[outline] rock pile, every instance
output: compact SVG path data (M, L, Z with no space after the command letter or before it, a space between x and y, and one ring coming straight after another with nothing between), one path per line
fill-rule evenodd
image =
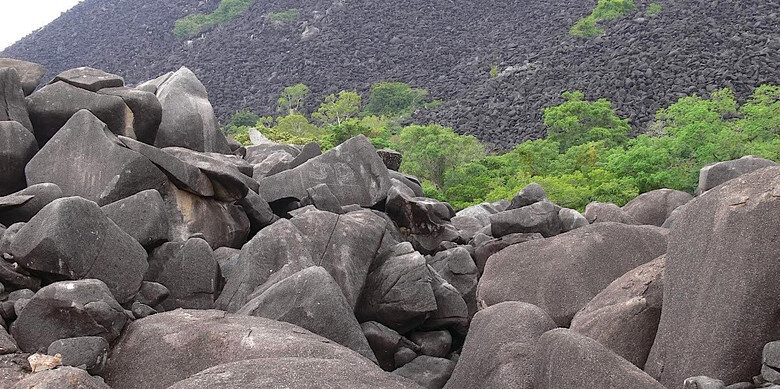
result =
M0 383L1 387L26 388L57 384L67 388L313 387L388 388L589 388L737 387L779 382L776 286L780 203L780 167L750 157L706 167L701 174L707 190L697 197L667 189L645 193L623 207L594 203L585 215L550 202L539 184L528 185L510 201L480 204L457 212L448 204L424 197L417 179L393 170L398 158L386 159L361 135L323 153L317 144L298 146L269 143L245 147L223 138L204 90L194 73L185 68L135 87L125 86L121 77L91 68L71 68L25 98L25 81L40 76L39 66L1 67L3 99L17 107L13 119L0 121L0 156L5 157L0 183Z

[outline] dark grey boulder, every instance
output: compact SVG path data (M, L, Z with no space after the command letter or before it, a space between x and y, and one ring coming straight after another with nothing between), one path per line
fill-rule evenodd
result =
M136 301L149 306L156 306L166 299L170 294L169 288L159 283L150 281L143 281L138 293L135 298Z
M369 321L360 324L363 332L368 342L378 361L380 367L387 371L391 371L400 366L396 364L395 357L396 353L403 348L413 351L415 358L420 349L419 345L402 336L392 329L374 321Z
M776 383L780 382L780 341L773 341L766 344L763 349L762 352L761 378L768 382Z
M614 281L583 307L573 318L570 326L572 330L598 341L602 344L638 367L643 369L655 337L662 309L663 287L663 275L666 257L661 256L628 272Z
M168 240L169 226L163 198L157 190L150 189L136 194L113 203L106 205L101 208L106 215L124 231L138 241L144 248L151 249Z
M48 275L57 279L70 279L97 278L105 283L118 301L122 303L130 301L138 291L144 274L147 268L147 253L139 243L110 220L94 202L78 197L69 197L55 200L45 207L18 231L11 244L10 253L16 262L26 269Z
M513 233L497 238L486 237L489 239L479 244L475 247L475 252L474 256L476 265L480 272L483 272L486 264L491 256L509 246L525 242L545 238L539 233Z
M234 269L230 274L226 274L226 284L220 296L216 302L216 308L231 312L236 312L252 298L252 294L260 287L267 283L263 289L266 289L275 283L301 270L315 265L310 249L311 244L292 223L285 219L282 219L257 233L242 249Z
M667 230L652 226L635 226L616 223L598 223L589 225L555 237L513 245L490 257L477 289L477 300L491 305L504 301L522 301L536 305L548 312L558 325L567 327L575 314L610 283L630 270L659 256L666 251L667 239Z
M162 116L162 108L160 103L156 96L152 93L142 91L137 89L125 87L102 88L98 93L108 95L121 97L125 104L133 115L131 120L134 138L143 143L153 145L155 140Z
M157 310L145 304L136 301L132 303L130 312L135 319L141 319L157 313L159 312Z
M330 150L324 154L309 160L298 167L261 179L259 194L269 202L291 198L301 200L307 196L307 189L325 183L342 205L357 204L361 206L370 207L384 200L390 185L388 170L365 135L359 135Z
M250 222L250 235L253 235L263 228L273 223L279 219L279 217L275 215L267 202L259 195L252 191L248 191L246 196L238 202L246 214Z
M169 72L158 77L141 83L136 86L136 89L147 92L156 94L160 86L172 76L175 72Z
M413 332L409 335L409 339L416 344L420 346L419 352L423 355L426 355L436 357L445 357L449 354L453 339L451 334L445 330L440 330L436 331L421 331Z
M276 283L238 310L237 314L255 316L292 323L358 352L370 360L378 361L369 345L353 312L353 308L343 295L339 286L324 268L316 266L304 269Z
M476 290L478 282L479 271L469 251L464 247L458 247L437 253L432 257L426 258L427 262L440 276L457 289L463 298L468 308L469 317L473 316L477 309L476 296Z
M613 222L627 224L641 224L625 211L616 205L611 203L591 202L586 207L584 214L583 214L589 223L609 222Z
M276 143L266 143L264 144L247 146L244 158L247 162L253 165L261 164L267 159L278 153L282 153L286 154L290 157L290 161L301 153L301 146Z
M489 216L506 210L506 207L495 203L488 203L486 202L469 207L457 212L456 216L460 216L471 217L478 219L483 225L487 225L490 223Z
M53 355L60 354L62 358L62 364L65 366L82 367L91 374L100 375L105 367L109 345L103 337L97 336L85 336L55 340L49 345L47 351L47 355Z
M102 70L96 69L89 67L80 67L63 71L54 78L51 83L62 81L82 89L88 90L92 92L96 92L101 89L105 88L120 87L124 87L124 79L117 75L108 73Z
M214 310L177 310L171 312L159 313L131 323L115 344L110 353L104 376L108 384L115 389L137 388L139 382L143 382L145 387L151 389L166 388L197 373L220 364L258 358L308 358L313 357L357 364L354 368L369 366L379 370L375 365L356 352L292 324L258 317L231 314ZM273 362L263 362L269 367L275 366Z
M542 309L530 304L518 302L503 302L480 311L474 316L457 365L446 387L456 389L474 389L498 387L508 387L522 389L532 389L534 369L539 351L538 338L544 333L556 327L554 322Z
M392 170L388 170L389 176L391 180L395 180L399 182L408 188L411 189L415 197L423 197L424 195L421 184L417 178L413 176L406 174L400 173L396 171Z
M161 193L165 201L170 230L169 237L171 241L184 241L193 236L199 236L208 242L212 248L226 247L239 248L245 243L250 231L250 221L246 213L241 207L230 202L219 201L213 198L203 197L181 189L170 183Z
M33 127L29 115L19 76L13 68L6 68L0 67L0 121L16 121L29 131L33 131Z
M469 216L459 216L455 215L451 220L453 227L458 230L460 238L465 241L470 241L476 234L479 231L485 226L479 219Z
M639 224L662 226L674 210L692 200L693 196L685 192L669 189L658 189L640 195L623 206L622 210L632 218Z
M47 389L111 389L101 378L92 376L83 369L67 366L62 366L51 370L47 370L35 373L19 381L8 389L28 389L32 388Z
M428 389L442 389L451 375L455 367L456 363L448 359L422 355L392 372L395 374L407 378L415 382L422 387Z
M401 333L405 333L419 326L437 309L437 301L431 283L431 276L423 256L414 250L410 243L404 242L381 254L377 261L377 265L368 275L366 282L367 286L363 291L355 312L359 321L377 321Z
M587 220L582 214L575 210L566 208L563 208L559 211L558 216L561 222L562 228L562 232L567 232L584 226L590 224Z
M12 354L18 352L19 350L15 340L13 338L6 330L3 325L0 325L0 355Z
M524 207L543 201L547 200L546 194L542 186L536 183L531 183L526 186L516 195L512 199L506 210L510 210Z
M46 73L46 69L42 66L36 63L29 62L16 59L6 58L0 58L0 68L6 67L15 69L20 79L25 96L30 95L40 83L42 78Z
M777 221L780 216L780 167L767 167L739 177L708 191L686 205L670 232L664 279L663 308L657 335L644 370L667 386L674 386L689 376L704 375L721 379L727 384L745 381L758 374L761 364L761 351L765 344L780 338L780 324L777 320L780 286L775 281L780 273L778 258L780 241L777 237Z
M160 148L176 146L196 151L229 154L231 152L224 135L220 132L213 108L208 99L206 88L189 69L183 67L165 79L156 90L156 95L162 107L162 118L154 145Z
M388 169L395 171L399 171L402 161L402 157L401 153L389 148L385 148L376 151L382 159L383 162Z
M170 295L159 304L164 310L170 310L178 308L201 309L208 309L213 308L219 275L219 266L208 243L204 239L192 238L184 242L174 242L164 244L153 252L149 259L149 270L145 276L146 280L160 283L168 289Z
M430 266L428 266L430 283L433 290L436 303L436 310L430 314L426 320L420 327L420 329L427 330L433 330L445 328L450 328L465 336L467 331L469 319L469 311L465 301L458 290L443 278Z
M539 338L539 354L533 386L534 389L610 388L656 389L664 389L664 386L635 366L611 351L596 341L570 330L561 328L549 331Z
M65 196L80 196L103 205L119 200L147 189L156 189L161 190L168 181L164 174L145 157L138 153L118 145L118 139L106 130L106 125L88 111L81 109L63 127L32 159L27 165L25 170L28 184L51 183L57 184Z
M15 121L0 121L0 196L10 194L25 188L26 187L25 166L35 155L39 150L33 134L19 123Z
M11 326L10 332L18 344L20 349L27 352L45 351L55 340L86 336L99 336L110 342L117 338L128 320L124 310L114 298L111 292L102 281L93 279L56 282L43 288L34 295Z
M132 112L121 97L91 92L60 81L46 86L38 90L26 98L30 117L39 146L43 147L65 124L75 114L81 110L87 110L103 122L112 133L130 137L134 136L132 124Z
M316 157L322 155L322 150L319 144L315 142L310 142L302 147L299 154L294 157L291 161L277 164L268 171L264 176L271 176L280 172L297 167L311 159Z
M510 209L490 216L491 233L495 237L500 237L514 233L539 233L545 237L549 237L554 236L562 232L562 224L558 214L561 208L551 202L545 201L541 201L519 208Z
M240 200L245 197L250 190L256 192L258 191L259 184L254 180L240 171L237 167L217 157L204 153L193 151L185 148L177 147L167 147L162 150L187 163L200 169L210 180L214 189L214 197L219 200L228 202Z
M51 202L63 196L62 190L55 184L47 183L32 185L20 191L4 197L0 197L0 223L10 226L15 223L28 221L38 213L42 209Z
M286 151L278 150L267 156L259 162L252 164L253 168L253 177L258 181L264 177L268 176L268 173L277 166L280 165L285 166L295 158Z
M386 229L387 221L370 211L366 210L356 211L341 215L316 210L312 210L296 216L290 220L300 232L305 233L311 245L309 251L315 265L324 267L340 287L350 306L354 309L364 287L369 270L380 249Z
M450 205L437 200L423 197L412 197L412 192L394 186L390 188L385 205L385 211L395 224L414 246L417 250L427 254L437 251L442 242L456 241L460 236L457 230L450 221L456 214Z
M179 188L203 197L212 197L214 194L214 189L208 177L198 168L183 161L176 157L157 148L127 137L119 136L120 141L128 148L139 153L150 160L154 164Z
M699 178L699 182L696 193L700 194L730 180L747 173L770 166L777 166L777 163L760 157L748 155L738 159L711 164L704 167L700 170Z
M685 379L683 383L683 389L726 389L726 386L723 381L705 376L697 376L695 377L690 377Z
M284 388L321 388L325 387L336 388L366 389L381 388L404 389L421 389L414 382L394 374L385 372L377 367L366 364L359 364L333 359L325 359L314 357L285 358L273 358L253 359L219 365L202 371L172 385L169 389L209 388L228 387L234 389L254 389L269 386Z

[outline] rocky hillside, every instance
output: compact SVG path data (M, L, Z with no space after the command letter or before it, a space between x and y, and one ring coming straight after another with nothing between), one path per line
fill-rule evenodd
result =
M485 203L455 212L449 204L423 197L417 178L397 172L401 156L391 150L376 150L363 134L324 153L315 142L302 147L268 142L246 147L227 140L220 131L204 86L187 67L128 88L121 77L92 68L69 69L33 93L45 71L37 64L0 59L0 304L0 386L7 388L243 388L272 387L311 388L646 388L753 388L780 385L780 333L777 320L780 237L780 165L752 156L703 167L697 197L667 188L644 193L624 206L592 202L583 213L553 204L539 184L530 184L509 201Z

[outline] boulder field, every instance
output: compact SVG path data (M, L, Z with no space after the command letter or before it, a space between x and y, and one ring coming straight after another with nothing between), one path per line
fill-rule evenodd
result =
M0 388L433 388L656 388L741 389L780 386L780 286L780 165L751 156L703 167L697 196L664 188L643 194L624 206L591 203L584 214L552 203L538 184L528 185L511 200L480 204L456 212L449 204L423 197L418 179L398 172L398 158L385 158L361 135L324 152L315 144L303 146L269 143L244 147L222 136L204 88L193 72L185 68L132 87L122 77L91 68L69 69L38 89L44 70L37 64L6 60L0 68L0 91L4 104L0 131Z

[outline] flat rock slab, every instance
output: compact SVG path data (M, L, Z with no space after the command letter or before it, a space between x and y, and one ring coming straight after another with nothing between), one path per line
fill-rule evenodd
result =
M51 83L59 81L63 81L74 86L94 92L104 88L119 87L125 86L123 78L117 75L108 73L102 70L96 69L89 67L80 67L64 71L56 76Z

